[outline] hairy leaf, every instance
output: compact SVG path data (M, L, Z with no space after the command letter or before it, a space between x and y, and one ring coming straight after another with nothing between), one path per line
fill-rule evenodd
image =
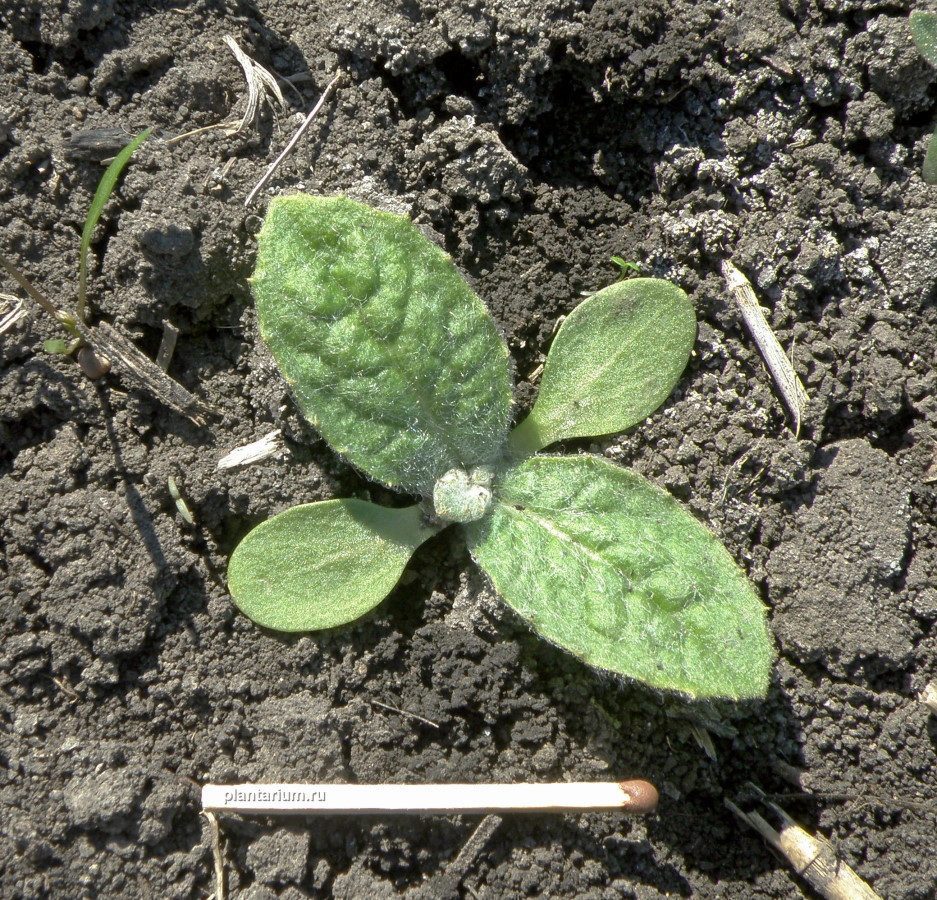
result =
M937 14L930 12L916 10L910 13L910 25L912 36L919 52L930 65L937 67Z
M557 333L544 366L538 398L531 413L512 433L509 445L516 455L529 455L560 439L609 434L627 429L649 415L668 397L686 366L696 335L695 313L685 293L673 284L659 279L639 278L616 283L589 297L568 316Z
M394 587L416 547L439 530L422 526L419 507L393 509L354 499L346 499L295 506L255 527L239 544L229 561L228 586L237 606L250 618L262 626L289 632L328 628L352 622L376 606Z
M743 698L765 695L772 656L763 607L746 578L714 536L668 494L639 476L599 458L583 457L535 457L506 470L495 482L495 501L489 518L466 526L473 555L508 604L529 620L537 632L595 667L619 673L657 687L697 696Z
M377 480L428 496L436 480L449 470L491 463L501 451L510 418L511 393L507 350L493 320L442 250L432 245L408 219L346 199L295 195L273 199L260 234L257 264L252 282L262 333L286 378L292 385L301 410L336 450Z

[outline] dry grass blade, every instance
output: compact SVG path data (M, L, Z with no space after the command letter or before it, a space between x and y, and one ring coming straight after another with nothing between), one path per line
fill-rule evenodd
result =
M281 431L277 429L267 434L258 440L236 448L228 453L217 462L217 469L227 469L259 462L279 452L285 448L281 437Z
M156 363L163 372L167 372L176 348L177 341L179 334L179 329L166 320L163 320L163 333L156 359Z
M247 106L236 132L247 130L255 121L260 107L261 97L269 94L276 98L281 106L285 106L285 102L275 77L262 66L247 55L230 36L225 36L224 41L230 49L241 66L247 82L248 92Z
M220 828L216 816L211 811L204 811L200 813L205 817L209 824L212 854L214 863L215 885L214 900L225 900L225 886L224 859L221 843Z
M13 304L13 309L4 312L0 318L0 336L8 331L21 319L27 314L23 304L23 300L12 295L0 294L0 300Z
M928 707L933 713L937 714L937 681L930 681L925 687L922 692L918 695L918 699Z
M439 898L458 897L460 885L476 862L478 858L503 821L502 817L492 814L484 818L470 836L454 860L440 873L411 893L414 900L435 900Z
M76 321L73 317L61 311L43 294L4 256L0 253L0 264L28 295L51 316L72 332L76 334Z
M732 263L727 260L722 263L721 270L731 294L734 299L747 328L773 378L784 403L793 419L795 436L799 435L804 413L809 402L809 398L800 380L767 321L750 282Z

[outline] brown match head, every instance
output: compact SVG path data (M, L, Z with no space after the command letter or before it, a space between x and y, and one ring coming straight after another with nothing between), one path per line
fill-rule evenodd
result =
M653 812L658 805L659 795L657 789L649 782L639 779L620 782L619 786L626 797L622 807L627 813L641 815Z

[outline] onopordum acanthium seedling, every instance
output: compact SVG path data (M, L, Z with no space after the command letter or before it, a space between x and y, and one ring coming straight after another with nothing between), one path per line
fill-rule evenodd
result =
M513 430L508 350L492 318L443 251L431 244L409 220L347 199L296 195L273 199L261 232L253 288L263 335L303 412L335 449L372 478L422 498L415 506L393 509L356 499L326 501L294 507L260 524L240 542L229 563L229 587L237 605L258 624L282 631L316 630L349 623L375 607L392 590L416 547L452 522L463 528L470 551L503 599L541 635L593 666L693 696L752 697L764 695L772 660L763 607L748 581L715 537L668 494L636 474L598 457L538 455L559 440L615 433L642 421L668 397L686 365L696 334L695 315L686 294L669 282L644 277L618 282L587 298L565 318L545 361L538 398L530 414Z

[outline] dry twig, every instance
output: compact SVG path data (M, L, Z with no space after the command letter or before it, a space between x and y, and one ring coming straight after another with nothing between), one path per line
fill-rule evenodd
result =
M766 805L781 819L781 828L778 832L757 812L746 813L727 799L724 804L741 820L758 832L777 851L786 858L796 872L808 882L812 888L828 900L883 900L842 858L834 846L822 836L809 834L775 804L764 800Z
M86 325L75 316L62 312L15 267L0 254L0 264L34 301L78 339L77 359L86 375L94 379L109 370L112 362L119 363L123 371L160 401L186 416L198 425L205 425L204 415L213 412L210 408L169 376L154 362L146 356L127 338L105 321L95 326Z
M412 719L428 725L438 730L442 727L432 720L416 713L398 708L389 704L376 700L369 700L372 705L398 714Z
M292 150L310 124L342 77L341 72L332 79L323 92L318 101L283 150L265 172L257 184L248 195L245 201L245 206L251 205L259 191L264 187L285 158Z
M200 426L205 424L205 416L212 412L211 408L160 369L161 368L105 320L95 327L78 326L83 338L102 356L120 367L121 373L127 375L163 403L179 412Z
M496 815L488 815L479 824L470 836L454 860L447 865L444 870L413 892L413 900L438 900L449 897L458 897L460 885L489 841L503 821L501 817Z

